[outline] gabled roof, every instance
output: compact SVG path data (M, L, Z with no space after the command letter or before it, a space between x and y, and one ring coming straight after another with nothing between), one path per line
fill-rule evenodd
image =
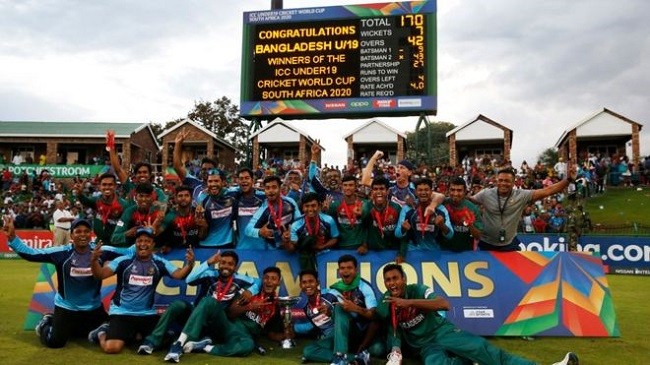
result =
M278 125L281 125L305 137L309 142L313 144L317 144L314 139L310 137L307 133L302 130L298 128L290 122L282 119L278 117L266 126L252 134L248 139L252 139L256 136ZM319 145L322 150L325 150L322 145Z
M604 113L611 115L623 121L631 124L635 124L639 126L639 131L641 130L643 125L628 118L603 107L603 109L597 111L586 118L576 123L565 130L557 141L555 145L557 149L568 136L570 132L588 123L598 116ZM608 135L605 131L602 135Z
M362 130L368 126L374 123L378 124L384 128L389 130L397 135L402 136L400 137L406 138L406 134L398 131L395 129L375 118L373 118L361 126L357 128L344 137L344 139L346 139Z
M237 149L233 145L224 139L220 137L197 122L191 120L186 118L170 128L167 129L162 133L158 136L162 141L162 138L168 134L184 125L189 124L195 127L219 142L234 150Z
M492 125L503 130L509 130L512 138L513 132L512 130L497 122L481 114L480 114L475 118L470 120L457 127L446 133L447 138L452 135L474 123L480 120Z
M61 138L72 137L95 138L105 138L107 129L114 130L116 138L130 138L132 134L137 133L146 127L159 150L161 147L157 141L149 123L130 123L108 122L54 122L32 121L0 121L0 137L57 137Z

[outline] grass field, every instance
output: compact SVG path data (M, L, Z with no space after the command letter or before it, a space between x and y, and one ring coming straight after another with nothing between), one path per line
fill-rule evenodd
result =
M495 344L517 354L535 360L542 364L550 364L558 360L569 350L577 352L580 356L582 364L624 364L628 365L645 364L650 353L650 328L647 324L650 310L647 305L650 301L650 281L647 277L635 276L617 276L609 275L608 280L613 294L616 311L622 336L618 338L538 338L533 341L526 341L519 338L493 338L489 340ZM24 364L35 365L58 364L162 364L164 352L156 352L153 356L143 357L135 354L135 348L130 348L119 355L103 355L98 347L87 343L85 339L73 340L65 348L56 350L44 348L38 340L33 331L23 331L22 327L39 265L19 260L0 260L0 314L0 364ZM204 354L192 354L181 358L181 364L231 364L235 361L242 364L299 364L300 349L288 350L279 349L271 343L267 343L268 355L264 357L255 354L243 359L232 359L218 358ZM385 363L376 359L375 364Z
M641 223L645 225L650 225L650 188L646 187L641 187L641 189L625 187L609 187L604 194L591 197L586 200L585 209L589 212L591 219L594 224L600 223L606 225L618 225L636 223Z

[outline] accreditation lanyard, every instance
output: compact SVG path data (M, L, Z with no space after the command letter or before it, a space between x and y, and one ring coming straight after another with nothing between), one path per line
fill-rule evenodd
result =
M227 282L225 287L224 287L222 291L222 282L220 281L217 282L216 293L216 297L217 301L222 301L222 300L229 291L232 285L233 281L233 276L231 275Z
M512 190L509 194L505 199L503 205L501 205L501 197L498 192L496 192L497 196L498 208L499 208L501 223L503 227L503 218L504 212L507 206L507 204L509 200L512 195Z
M351 227L354 227L356 223L356 209L361 206L360 205L361 202L358 200L351 206L346 203L343 199L342 205L343 209Z
M274 228L279 229L281 229L282 223L283 201L281 197L279 198L277 214L276 213L271 202L269 200L268 204L268 208L272 219L276 227Z
M419 220L418 229L421 233L422 238L424 238L426 230L426 228L428 224L430 216L430 213L424 214L425 208L421 206L417 209Z

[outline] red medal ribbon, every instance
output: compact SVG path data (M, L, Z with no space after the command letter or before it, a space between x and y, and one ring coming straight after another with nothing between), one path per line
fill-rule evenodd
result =
M229 291L233 281L233 277L232 274L229 278L225 288L221 289L221 286L222 282L220 281L217 282L216 293L215 292L217 301L221 301L228 292Z
M417 230L421 231L422 238L425 238L424 237L429 220L430 216L428 212L425 216L424 212L425 208L421 207L419 207L417 211L420 223Z
M394 336L397 336L397 326L398 324L397 311L395 303L391 303L390 305L391 315L391 321L394 333Z
M373 210L372 213L374 218L376 222L382 238L384 237L384 233L383 230L384 224L388 217L388 213L389 207L387 204L383 212L383 217L373 206Z
M314 302L314 305L311 304L311 301L308 301L308 303L310 310L313 314L314 310L314 308L318 309L318 311L319 311L321 295L322 294L318 293L315 296L316 298Z
M281 229L282 225L282 221L283 201L281 197L279 199L277 214L274 210L271 202L268 202L268 208L272 219L276 227L275 228L279 230Z
M179 229L180 230L184 246L186 243L187 233L188 229L193 222L193 215L191 213L184 217L178 216L175 219L175 223L176 225Z
M351 208L347 203L344 199L341 205L343 209L351 227L354 227L356 223L356 214L355 212L357 207L360 207L360 203L361 203L359 200L355 201L354 206L353 204Z
M310 224L310 219L307 217L305 217L305 225L308 235L316 237L318 236L320 228L320 220L318 216L316 216L315 219L315 223L312 227Z

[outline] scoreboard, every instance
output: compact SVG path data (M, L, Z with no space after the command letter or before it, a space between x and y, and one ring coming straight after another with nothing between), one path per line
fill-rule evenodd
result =
M244 21L240 108L242 117L251 119L289 116L293 118L310 118L396 116L435 114L437 109L436 84L436 1L413 1L373 4L244 12Z

